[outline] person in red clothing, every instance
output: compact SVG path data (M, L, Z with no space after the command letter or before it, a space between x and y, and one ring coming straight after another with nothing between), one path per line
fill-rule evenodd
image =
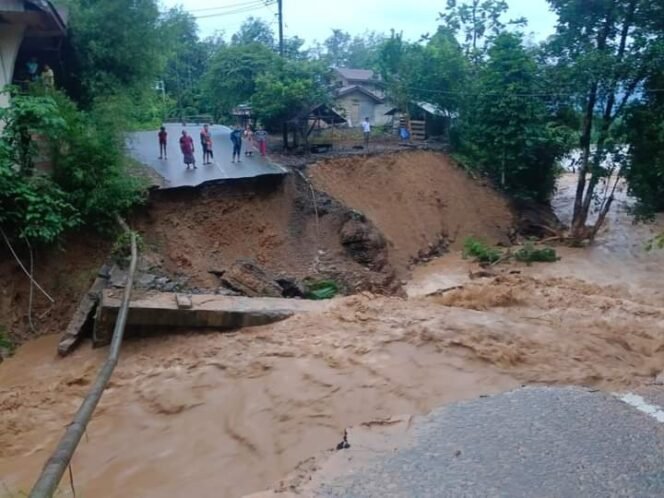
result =
M192 137L188 135L187 131L183 129L182 134L180 141L180 146L183 156L185 164L188 170L191 165L195 169L197 168L194 153L194 143Z
M158 135L159 144L160 148L160 154L159 159L167 159L167 138L168 134L164 126L161 126Z

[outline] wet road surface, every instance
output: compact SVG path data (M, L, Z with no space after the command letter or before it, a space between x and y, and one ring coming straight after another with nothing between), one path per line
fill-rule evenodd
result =
M255 151L253 157L245 157L244 153L248 144L243 140L241 163L232 165L232 145L230 139L230 129L224 126L218 125L210 126L213 142L214 161L212 165L202 165L203 159L199 135L202 126L188 124L185 128L194 140L197 169L187 169L182 160L182 155L179 148L179 140L183 128L181 124L167 124L166 128L168 133L167 159L159 160L159 146L157 136L158 130L132 133L128 144L130 155L136 160L154 169L165 181L165 188L172 188L186 186L196 186L206 182L225 179L248 178L267 175L282 175L287 172L281 167L270 163Z
M628 396L625 402L620 396L571 388L526 388L509 393L442 408L414 422L406 442L390 444L387 437L385 449L371 455L362 455L362 447L352 447L344 452L343 463L333 471L321 473L313 495L328 497L528 497L627 497L640 498L664 496L664 423L664 411L652 404L662 399L663 388L659 387Z

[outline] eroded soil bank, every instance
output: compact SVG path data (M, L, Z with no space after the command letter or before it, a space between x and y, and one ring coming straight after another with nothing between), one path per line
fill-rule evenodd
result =
M619 209L594 250L564 250L561 262L544 266L501 265L493 278L469 280L468 271L477 269L455 251L415 272L407 299L366 293L339 299L332 310L234 334L182 334L127 342L110 390L106 393L72 464L78 493L87 496L200 497L235 497L266 489L312 455L336 445L347 426L404 414L420 414L444 403L507 390L523 383L581 384L619 390L649 382L664 363L664 255L637 251L653 228L634 227ZM55 337L46 337L25 345L0 367L0 476L11 491L27 489L80 401L106 351L81 348L70 359L55 358ZM352 199L341 170L325 173L327 186L354 208L378 213L387 207ZM391 216L373 221L397 247L403 239L390 232ZM451 284L464 287L432 298L422 295ZM391 265L403 264L407 257L398 255ZM186 201L168 208L186 210ZM566 191L563 187L560 201L564 206ZM423 229L416 227L407 240Z

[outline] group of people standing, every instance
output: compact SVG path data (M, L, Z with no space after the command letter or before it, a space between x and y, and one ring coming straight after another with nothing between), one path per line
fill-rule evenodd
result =
M252 157L256 148L260 152L261 156L265 157L267 153L267 141L268 135L266 131L262 128L255 132L249 125L243 130L238 127L234 128L230 134L230 140L232 144L232 163L240 163L241 159L243 140L246 140L245 151L245 157ZM179 140L180 149L183 156L183 161L187 169L193 168L197 170L195 153L194 140L187 130L182 130L182 134ZM203 154L203 165L208 165L213 164L214 155L212 135L210 131L209 127L206 123L200 131L200 141ZM163 125L158 134L160 153L159 159L167 159L167 155L168 133Z

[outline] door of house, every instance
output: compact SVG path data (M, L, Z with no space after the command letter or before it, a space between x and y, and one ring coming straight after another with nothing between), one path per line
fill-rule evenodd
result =
M352 101L350 117L351 121L351 126L357 126L360 122L360 103L359 99L353 99Z

